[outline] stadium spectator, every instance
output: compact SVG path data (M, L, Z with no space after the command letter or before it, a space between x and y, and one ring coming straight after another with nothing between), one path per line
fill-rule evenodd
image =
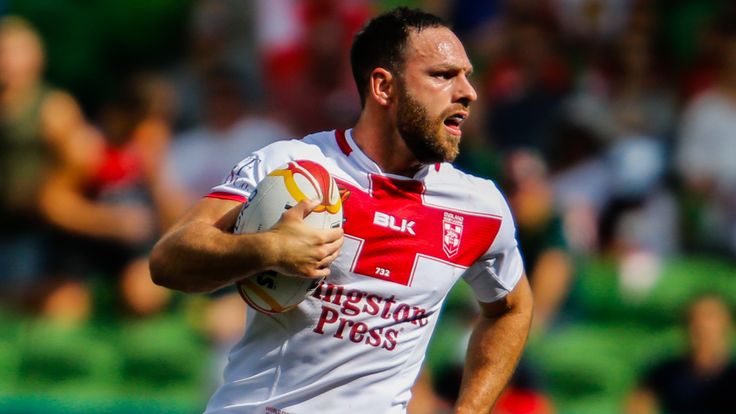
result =
M632 393L627 402L627 414L652 414L660 412L671 414L724 414L736 412L736 395L733 391L733 386L736 382L736 361L733 357L731 344L732 326L732 316L727 304L717 295L709 294L698 297L687 309L687 320L688 350L687 354L669 359L658 363L645 374L638 388Z
M642 136L661 141L671 135L675 109L674 94L669 88L667 72L662 70L664 63L657 53L652 36L649 32L631 30L616 41L612 53L600 62L591 62L593 67L584 69L576 92L568 105L571 119L577 124L594 130L599 137L608 143L613 143L633 137Z
M556 18L562 32L580 47L585 46L589 47L607 43L616 38L625 30L629 21L632 6L637 1L623 0L553 0L549 2L552 12Z
M258 23L257 9L254 2L245 2L237 0L195 0L192 4L187 27L186 39L183 56L171 66L167 73L167 78L175 94L173 128L176 133L196 127L204 122L205 115L201 103L205 97L203 87L207 73L219 67L226 66L246 80L254 102L264 99L264 91L261 85L260 67L256 58L255 29Z
M577 93L569 100L568 113L573 123L592 132L600 141L601 149L596 161L604 184L595 191L603 190L595 214L598 218L597 234L598 250L611 254L619 260L621 289L629 299L639 299L647 293L659 277L658 267L661 259L674 253L679 247L679 235L677 231L678 209L672 192L667 188L663 179L667 167L666 156L676 115L674 94L671 89L668 75L661 69L665 64L657 52L652 34L646 30L633 28L615 43L614 53L586 73L582 78Z
M126 301L138 314L160 305L144 304L147 298L159 303L169 292L152 284L145 265L121 259L120 247L143 243L154 235L154 218L148 207L136 202L121 202L121 189L132 180L124 170L131 165L132 153L145 154L149 159L147 171L158 168L153 145L158 145L151 121L137 125L133 108L120 106L107 112L107 137L114 145L109 145L101 135L89 125L72 97L42 81L44 55L40 37L28 23L16 17L6 17L0 27L0 73L3 85L2 177L3 183L3 238L8 241L8 249L3 248L3 259L10 279L26 278L16 291L12 286L7 292L21 298L45 315L59 319L82 320L90 313L91 301L85 279L94 272L116 267L115 277L125 264L122 280ZM125 143L135 141L135 151L119 149Z
M731 25L723 35L718 54L720 59L717 83L689 103L683 115L676 157L677 172L683 181L686 199L687 217L686 240L690 248L721 253L732 257L736 252L736 165L733 154L736 154L736 32Z
M487 99L486 116L488 120L489 135L498 149L502 151L508 151L518 148L527 148L543 150L552 145L550 132L558 114L558 109L570 85L570 74L567 64L557 49L556 39L545 23L534 16L510 16L507 29L508 39L504 55L489 67L485 77L485 88Z
M720 63L719 55L724 34L728 32L728 28L732 23L729 12L721 16L714 16L704 29L697 31L697 46L694 50L693 62L686 66L679 83L679 91L681 98L684 102L689 102L702 93L711 89L717 81Z
M504 187L517 224L518 240L525 253L524 260L535 301L533 328L541 333L554 323L559 310L567 297L573 281L573 259L569 253L561 218L556 210L552 188L544 161L537 153L523 150L518 150L507 155L505 172Z
M583 71L574 94L566 101L566 122L572 123L572 129L584 132L595 147L583 160L574 160L556 175L557 193L565 213L581 208L578 201L583 200L590 206L589 212L599 224L595 228L597 248L609 250L620 244L635 250L644 249L660 255L675 252L679 244L676 231L677 209L671 193L666 189L663 178L667 167L666 156L675 118L675 101L668 77L661 69L663 62L657 53L651 33L642 29L632 29L614 44L613 53L598 62L589 62L590 67ZM559 143L551 158L557 163L561 157L569 157L569 147ZM631 226L624 222L635 222L639 225Z
M30 23L19 17L5 16L0 23L0 108L2 112L0 144L0 259L2 263L4 294L14 299L21 298L42 314L57 319L72 322L83 320L89 315L91 303L89 292L69 266L71 252L66 248L67 232L82 233L104 237L137 238L142 218L136 211L105 210L88 202L82 193L81 182L93 174L94 165L102 147L102 140L87 123L74 98L67 93L51 86L43 80L45 55L41 37Z
M223 178L222 166L234 166L240 159L240 153L253 151L281 139L289 138L292 134L279 123L249 110L246 98L249 94L244 81L239 73L226 67L214 67L205 74L202 86L204 98L201 102L203 115L203 120L194 127L183 131L175 136L166 160L166 179L175 187L184 191L187 202L178 205L179 216Z
M112 96L101 109L98 123L105 138L104 152L96 168L96 173L86 185L86 193L90 199L102 206L135 209L148 217L140 239L119 240L83 239L78 242L82 245L94 250L97 254L89 258L90 267L86 272L95 272L119 283L119 294L126 311L139 316L148 316L161 311L167 305L170 293L151 282L147 256L156 235L170 226L180 216L180 209L176 206L182 202L182 197L164 181L163 169L171 135L172 95L164 81L152 74L139 74L130 77L119 94Z
M312 131L333 128L347 128L355 121L360 111L357 94L352 83L348 59L350 43L354 34L372 14L373 8L369 1L361 0L346 1L330 0L312 0L296 2L287 0L260 0L258 4L258 37L260 52L262 56L264 80L271 103L286 124L297 133L304 134Z

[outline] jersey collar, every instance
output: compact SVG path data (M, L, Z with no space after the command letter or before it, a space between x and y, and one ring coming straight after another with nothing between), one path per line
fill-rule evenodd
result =
M337 129L335 132L336 141L338 146L343 153L360 167L369 173L388 177L393 179L406 180L416 180L423 181L431 170L439 171L440 164L424 165L412 178L383 172L379 166L365 154L355 142L352 137L352 129L342 130Z

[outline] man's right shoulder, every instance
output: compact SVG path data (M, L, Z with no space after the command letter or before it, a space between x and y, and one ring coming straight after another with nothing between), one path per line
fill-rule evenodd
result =
M257 187L258 183L274 170L281 168L289 162L297 160L309 160L325 166L329 165L333 162L330 158L330 145L337 146L329 141L334 133L325 132L309 135L301 139L277 141L249 154L233 167L222 183L212 189L211 194L228 194L228 198L234 194L240 200L247 199Z
M328 131L308 135L300 139L276 141L246 156L232 170L229 178L230 180L250 170L256 173L256 180L291 161L300 160L309 160L325 166L330 165L333 161L337 145L335 141L333 131Z
M326 156L325 153L331 146L334 146L334 132L326 131L308 135L300 139L277 141L266 146L254 153L260 160L278 159L284 162L299 159L308 159L318 161Z

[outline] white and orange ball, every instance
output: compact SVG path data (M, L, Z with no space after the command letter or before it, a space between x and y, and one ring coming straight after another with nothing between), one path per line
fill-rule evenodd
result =
M284 212L303 200L320 200L320 204L304 218L304 222L317 229L341 228L343 219L342 204L338 188L335 181L324 167L314 161L298 160L292 161L268 174L258 185L254 193L240 211L233 233L250 233L268 230L278 222ZM244 279L237 283L239 292L243 298L252 308L268 314L284 312L295 307L314 291L322 279L311 279L288 276L271 271L267 271Z

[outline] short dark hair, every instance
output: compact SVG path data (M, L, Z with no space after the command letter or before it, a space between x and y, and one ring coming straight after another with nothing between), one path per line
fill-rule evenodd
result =
M361 99L361 104L364 105L371 72L378 66L394 72L400 70L404 62L403 55L405 46L411 30L421 31L426 28L441 27L450 27L445 21L437 16L418 9L412 9L405 7L397 7L370 20L362 30L356 34L352 44L350 56L353 76Z

